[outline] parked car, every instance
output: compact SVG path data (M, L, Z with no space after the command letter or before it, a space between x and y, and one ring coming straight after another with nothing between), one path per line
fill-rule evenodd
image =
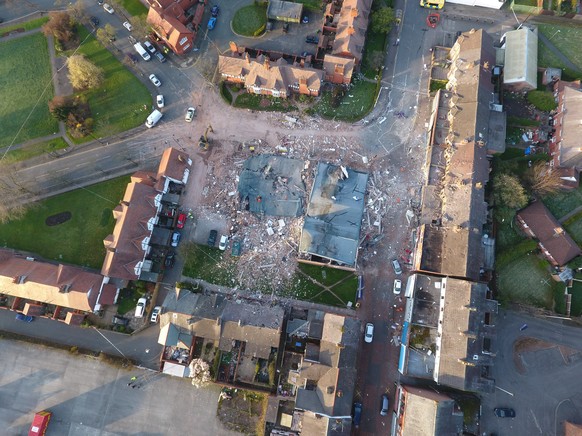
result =
M156 87L160 87L161 86L161 82L160 81L155 74L151 74L149 77L149 79Z
M401 292L402 285L401 280L397 279L395 279L393 285L393 292L395 295L399 295Z
M112 324L117 325L126 326L129 324L130 320L124 317L118 315L114 315L112 319Z
M135 64L137 63L139 59L138 56L135 55L131 53L127 53L126 55L133 64Z
M192 121L195 114L195 108L193 107L189 107L187 110L185 117L185 121L187 122L191 122Z
M365 327L365 334L364 339L366 343L372 343L373 339L374 329L374 325L371 323L367 323Z
M135 311L135 317L138 318L142 318L144 314L146 305L147 305L147 299L142 297L138 300L137 305Z
M146 50L150 52L151 54L155 54L157 50L156 49L149 41L146 41L142 44L145 46Z
M100 23L98 18L94 16L91 16L90 19L90 21L94 27L97 27L99 24Z
M27 322L32 322L34 319L34 317L29 315L25 315L21 313L17 313L15 319L20 321Z
M156 100L156 104L158 108L163 108L165 104L164 97L163 95L157 95Z
M127 30L131 32L132 30L132 26L130 22L129 21L125 21L123 24L123 25Z
M161 306L157 306L153 309L150 320L152 323L156 323L157 322L162 309L162 307Z
M175 253L173 252L171 252L167 254L164 264L166 268L171 268L174 266L175 258Z
M207 241L208 246L213 247L215 246L217 235L218 234L216 230L211 230Z
M309 19L307 15L305 15L304 17L303 15L302 22L303 24L307 24L309 23Z
M211 9L211 13L212 17L217 17L220 11L220 9L218 5L214 5Z
M185 228L184 227L187 217L187 215L183 213L179 214L176 227L179 229Z
M508 408L496 408L494 409L494 413L497 417L504 418L514 418L516 415L514 409Z
M355 402L353 406L354 411L353 418L353 424L355 428L359 428L360 423L361 419L362 409L362 403L358 402Z
M389 399L387 394L383 394L382 397L381 404L381 408L380 415L382 416L386 416L388 413L389 403Z
M103 5L104 10L110 14L114 14L115 11L114 10L109 4L105 3Z
M156 58L162 63L166 62L166 59L162 53L158 52L156 52L155 55Z
M217 19L217 17L213 16L209 19L207 26L208 30L213 30L215 27Z
M231 254L236 257L241 255L241 249L242 251L241 242L239 241L233 241Z
M226 248L228 241L228 237L225 235L221 235L221 238L219 244L219 249L222 251L224 251Z
M311 36L307 36L305 41L307 42L305 43L318 44L319 40L320 39L316 36L310 35Z
M402 270L400 265L397 259L393 259L391 262L391 264L393 268L396 275L398 275L402 274Z
M181 236L180 232L174 232L172 236L171 246L173 247L177 247L179 243Z

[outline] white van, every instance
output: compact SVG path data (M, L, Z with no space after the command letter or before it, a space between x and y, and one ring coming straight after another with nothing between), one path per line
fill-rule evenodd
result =
M148 117L145 123L146 127L151 128L155 126L162 117L163 115L160 111L156 110L154 110Z
M136 50L145 61L149 61L151 58L150 54L147 52L141 44L141 43L138 42L134 44L134 47Z

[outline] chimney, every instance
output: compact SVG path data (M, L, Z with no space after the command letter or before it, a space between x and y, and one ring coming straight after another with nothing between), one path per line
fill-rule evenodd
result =
M250 57L248 53L249 52L245 52L244 54L244 58L245 58L247 64L250 64L251 62Z
M182 154L178 155L178 161L182 163L185 161L183 156L181 155Z
M230 41L229 43L230 49L232 53L233 54L239 53L238 52L238 48L237 44L233 41Z
M353 17L357 17L359 14L359 12L357 8L353 8L351 11L351 16Z
M269 70L270 68L270 61L268 57L265 57L264 66L266 70Z
M307 79L305 78L299 78L299 93L302 94L310 95L310 93L307 86Z
M352 26L351 25L348 29L348 35L352 35L355 34L355 28Z

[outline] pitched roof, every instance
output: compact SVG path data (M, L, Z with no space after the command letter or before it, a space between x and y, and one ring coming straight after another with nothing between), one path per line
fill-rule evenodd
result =
M561 144L559 150L559 155L560 165L566 167L582 167L582 155L579 138L582 137L582 90L579 82L571 82L571 83L560 81L558 87L563 93L563 107L557 108L562 117L561 126L557 127L561 132Z
M30 261L18 256L7 250L0 250L0 293L30 300L83 311L94 311L104 277L99 274L87 271L77 267L60 264L53 264L40 261Z
M192 164L192 161L187 153L179 151L175 148L170 147L165 149L162 155L157 174L157 182L155 186L156 190L160 192L167 192L167 182L172 181L177 183L184 184L187 182Z
M333 42L332 50L332 54L349 54L359 61L362 57L366 32L368 25L368 17L372 2L371 0L344 0L338 18L335 38Z
M574 258L582 253L579 247L571 237L569 236L561 225L541 201L536 201L524 209L518 212L517 216L523 220L534 234L538 240L560 266L564 265Z
M325 54L323 61L323 69L328 76L340 75L347 80L351 80L351 79L355 65L355 61L354 58L345 57L331 54Z

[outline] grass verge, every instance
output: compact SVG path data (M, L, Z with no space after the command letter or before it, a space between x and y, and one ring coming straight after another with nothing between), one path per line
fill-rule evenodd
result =
M334 94L334 91L324 91L320 100L309 112L313 114L318 114L325 118L351 122L359 120L365 116L372 110L379 88L378 83L361 80L355 80L341 96Z
M213 284L224 286L235 286L235 278L236 260L230 256L223 256L223 252L216 248L191 243L183 244L182 250L186 258L182 275L192 278L200 279Z
M232 27L235 33L244 36L258 36L263 33L267 22L266 6L255 4L251 4L236 11L232 21Z
M355 297L357 289L357 276L351 272L337 269L305 264L299 264L295 277L291 286L283 292L284 296L322 304L345 307L348 301L355 303Z
M52 134L58 130L58 122L50 115L47 104L53 97L52 76L47 41L42 33L34 34L0 42L0 101L5 102L0 107L0 147L5 147L12 143L21 143L28 140L46 135Z
M582 75L582 53L579 49L582 43L582 26L576 23L563 23L559 24L551 23L538 23L537 26L539 31L549 39L553 45L575 65L577 66L579 71L571 72L579 79ZM539 51L540 59L540 66L549 59L556 58L554 54L547 54L551 51L540 41ZM559 67L563 63L559 61L559 63L551 66Z
M21 30L27 31L42 27L49 19L49 16L39 18L21 23L9 25L5 27L0 28L0 37L10 33L15 30Z
M102 240L113 231L114 224L112 209L116 207L123 195L130 177L121 177L56 196L35 204L22 218L0 225L0 242L2 246L31 252L48 259L100 269L104 259L105 251ZM59 225L47 226L45 222L47 218L63 212L71 212L71 219Z
M148 11L148 8L142 4L142 2L138 0L116 0L116 4L117 3L126 11L133 16L147 15Z
M364 76L370 79L374 79L378 73L379 69L383 64L384 56L384 50L386 39L386 33L375 33L370 31L367 36L364 54L362 64L362 72Z
M291 104L290 100L286 99L277 98L269 96L247 93L243 93L238 95L234 102L234 107L263 111L277 111L286 112L298 109Z
M60 137L54 139L25 146L9 151L5 156L3 160L4 165L27 160L41 155L50 153L59 150L66 149L69 145Z

